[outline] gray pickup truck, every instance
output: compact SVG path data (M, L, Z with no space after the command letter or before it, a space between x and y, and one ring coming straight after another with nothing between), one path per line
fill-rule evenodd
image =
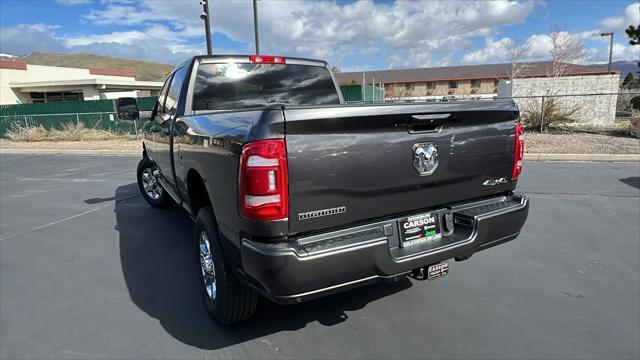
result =
M439 278L449 272L449 259L466 260L474 253L517 238L528 215L528 196L514 192L520 173L524 147L518 109L512 101L471 101L410 104L345 104L335 80L324 61L276 56L224 56L197 56L178 66L168 77L145 129L143 153L136 173L142 196L152 207L163 208L180 205L194 218L193 257L206 307L219 324L231 324L248 318L254 313L259 294L280 304L296 303L380 281L393 281L407 275L419 280ZM126 97L118 101L118 112L123 119L140 119L135 100Z

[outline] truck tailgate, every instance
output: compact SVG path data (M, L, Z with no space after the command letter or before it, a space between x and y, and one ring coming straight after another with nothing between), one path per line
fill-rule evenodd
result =
M321 107L296 107L284 109L289 178L289 224L291 233L300 233L435 208L445 205L513 190L516 184L511 179L515 145L514 122L518 116L517 107L510 101L480 101L476 102L443 102L423 104L363 105L348 105ZM414 160L419 149L437 152L437 165L434 170L435 161L420 168L420 162L414 166Z

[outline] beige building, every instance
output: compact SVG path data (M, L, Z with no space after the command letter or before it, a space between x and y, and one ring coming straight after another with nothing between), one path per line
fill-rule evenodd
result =
M384 85L384 100L429 101L444 99L490 99L498 96L498 87L499 83L510 79L511 64L489 64L483 65L456 66L389 70L360 72L338 73L336 76L341 85L352 84L362 84L364 74L365 84L371 84L375 82L376 86ZM608 91L617 87L617 81L611 82L612 88L608 79L619 79L619 71L613 71L608 75L606 70L586 66L570 64L567 68L565 77L571 79L571 85L587 92ZM538 79L531 83L547 83L551 80L546 76L551 62L529 62L518 76L527 79ZM603 76L607 78L607 86L601 87ZM500 96L512 96L504 93Z
M163 84L162 82L136 81L137 74L134 70L93 67L87 68L75 68L35 65L28 64L24 61L1 59L0 64L0 105L62 101L111 99L122 97L152 96L157 95Z

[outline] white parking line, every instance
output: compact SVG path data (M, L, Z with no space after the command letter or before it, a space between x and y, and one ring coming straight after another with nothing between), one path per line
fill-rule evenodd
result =
M48 227L64 222L89 214L110 206L111 204L107 203L107 204L76 214L71 216L41 225L15 233L7 235L0 237L0 242L9 239L32 232ZM138 196L138 194L126 198L120 199L115 202L125 201Z

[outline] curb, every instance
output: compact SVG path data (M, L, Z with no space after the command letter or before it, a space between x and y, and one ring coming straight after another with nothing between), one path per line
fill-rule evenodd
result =
M525 153L524 160L529 161L578 161L601 162L640 162L640 154L545 154ZM142 150L94 150L72 149L0 149L0 155L5 154L52 155L72 155L115 156L135 156L140 155Z
M0 149L0 155L9 154L39 155L92 155L115 156L127 156L140 155L143 150L94 150L72 149Z
M525 153L524 160L531 161L579 161L602 162L640 162L640 154L543 154Z

